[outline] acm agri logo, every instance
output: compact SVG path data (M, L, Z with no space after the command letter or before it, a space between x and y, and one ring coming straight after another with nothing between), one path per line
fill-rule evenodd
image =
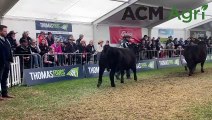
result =
M66 73L66 69L52 70L43 71L37 72L31 72L29 73L31 77L32 80L36 80L49 79L63 77L69 76L72 77L78 77L79 75L79 67L75 67L77 68L72 68L71 70L67 72L67 75Z
M124 14L122 18L122 20L141 20L145 20L150 19L148 20L153 20L154 17L158 17L160 21L164 19L164 8L162 7L154 8L156 7L150 7L140 6L134 11L129 7L126 8ZM190 9L184 10L181 12L178 11L177 8L174 7L172 8L170 13L169 14L169 19L171 19L177 17L178 19L179 20L185 23L188 23L192 21L192 20L196 20L199 18L197 17L201 17L202 20L205 20L205 12L208 8L208 4L204 4L206 5L201 6L201 8L194 10ZM144 14L142 15L143 12L145 12L145 16ZM200 16L198 16L199 14Z

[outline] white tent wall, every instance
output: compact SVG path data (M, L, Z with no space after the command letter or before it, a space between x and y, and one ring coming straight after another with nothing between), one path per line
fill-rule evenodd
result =
M82 23L83 24L77 23L72 23L72 28L73 30L72 34L73 34L75 39L78 39L79 34L84 34L84 41L85 39L87 44L88 44L90 40L94 40L95 45L97 45L97 42L100 40L105 40L103 41L110 40L110 36L109 29L110 26L116 26L114 25L100 25L94 26L90 24L86 24ZM2 24L8 26L8 32L11 30L15 30L13 31L18 32L16 35L16 39L18 40L22 37L22 33L25 31L29 31L30 33L30 37L34 38L35 40L36 36L36 31L35 24L35 20L23 19L5 18L2 19ZM148 35L148 29L144 28L142 28L142 32L141 30L142 35ZM123 26L126 27L134 27L132 26ZM115 46L117 45L113 45L111 46ZM53 22L55 21L50 21Z
M185 31L186 30L180 29L174 29L173 28L174 32L173 38L181 38L185 39L185 34L186 36ZM160 37L162 36L159 36L158 32L160 28L155 28L153 28L151 32L151 37L156 37L154 38ZM162 29L167 29L165 28L161 28Z
M109 25L105 24L103 25L94 25L94 40L96 40L95 43L96 46L98 41L99 40L103 40L104 42L104 43L108 40L110 40L110 34L109 27L112 26L119 26L121 25ZM142 36L144 35L148 35L148 29L144 28L141 28L141 32ZM134 27L136 26L120 26L122 27ZM114 46L114 47L118 45L112 45L110 46Z
M36 31L35 24L35 20L16 19L7 18L3 18L2 20L2 24L6 25L7 27L8 25L8 33L10 30L14 30L15 32L19 32L16 35L16 39L18 40L22 37L22 33L25 31L29 31L30 33L30 38L31 36L34 40L36 37ZM75 39L78 39L79 35L80 34L84 34L85 37L83 38L87 41L85 42L88 43L88 41L93 39L93 30L92 25L88 24L72 23L72 30L73 30L72 34L73 34ZM50 22L55 22L53 21L52 21Z
M2 20L2 24L7 26L8 28L8 32L11 30L15 30L13 31L18 32L16 35L16 39L18 40L22 37L22 33L25 31L29 31L30 33L30 37L34 39L35 38L36 38L35 22L36 21L28 20L22 20L14 19L16 20L12 19L7 19L3 18Z

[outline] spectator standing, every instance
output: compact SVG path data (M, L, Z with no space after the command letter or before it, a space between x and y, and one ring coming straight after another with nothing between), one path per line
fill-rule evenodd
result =
M23 71L23 69L30 69L31 67L31 59L32 61L31 56L31 52L30 48L28 44L28 41L26 39L22 39L21 41L20 39L20 46L17 47L15 53L16 54L20 55L20 62L21 74Z
M174 49L177 49L179 45L178 37L177 39L176 37L173 41L174 45Z
M110 47L109 39L108 41L107 39L105 46L104 44L104 48L103 49Z
M46 55L45 53L44 60L45 67L52 67L56 66L57 61L58 63L57 56L58 55L56 55L53 47L49 47L49 51Z
M92 39L87 46L87 54L88 52L87 57L87 61L90 62L91 56L94 56L94 64L98 63L97 62L97 54L96 56L97 53L94 46L93 41Z
M65 53L70 53L68 54L72 53L72 55L68 55L68 60L69 64L73 65L75 63L76 59L77 59L75 54L73 53L77 53L80 51L77 49L77 45L74 43L75 39L74 40L73 36L70 35L68 38L68 42L65 49Z
M98 43L97 50L97 59L99 60L101 52L103 51L103 45L104 41L102 40L101 39Z
M45 43L48 47L48 43L45 37L45 32L41 31L38 37L38 41L40 45L42 41L45 40Z
M80 41L83 40L84 36L85 35L81 34L80 33L79 38L78 40L77 38L76 45L78 45L82 42Z
M143 35L145 36L141 39L140 43L144 42L142 41L147 41L148 37L147 35Z
M179 46L182 46L180 47L184 46L184 43L183 38L180 38L178 44L179 42Z
M77 64L84 64L86 62L87 58L87 53L86 42L83 40L81 40L81 42L78 49L79 49L79 53L80 53L82 54L78 57Z
M0 55L1 53L0 62L0 76L1 90L0 101L4 100L4 98L13 98L13 96L8 95L7 81L10 68L10 63L13 62L13 59L11 47L9 42L6 37L7 35L7 26L1 25L0 26Z
M121 47L126 48L130 47L129 46L129 44L131 36L127 35L126 34L123 38L122 42L121 43Z
M53 43L54 45L55 40L54 42L54 38L51 32L48 32L48 34L46 38L48 45L48 46L52 46Z
M18 42L17 42L15 37L16 33L17 32L11 31L7 34L7 38L10 43L12 51L13 53L18 45Z
M49 48L46 44L46 41L44 40L43 39L41 43L39 43L39 47L41 51L40 54L42 58L44 54L48 53Z
M30 47L31 51L33 55L32 54L33 58L33 67L36 68L40 67L41 63L41 56L39 55L41 51L39 47L38 45L37 47L37 41L36 40L32 40Z
M53 47L56 54L57 54L58 62L59 66L60 66L64 65L64 61L62 53L63 53L62 49L62 45L60 40L56 40L56 42L50 47Z
M24 31L22 35L22 39L21 37L20 42L22 40L23 42L24 39L27 40L28 44L31 43L32 39L33 38L29 37L29 32L28 31Z

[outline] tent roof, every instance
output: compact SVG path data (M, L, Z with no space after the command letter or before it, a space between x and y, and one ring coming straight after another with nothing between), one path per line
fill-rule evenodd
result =
M190 8L190 9L194 9L204 4L211 2L212 0L154 0L18 0L2 0L5 1L18 1L17 4L4 15L4 17L9 18L21 18L40 19L58 21L81 22L97 24L102 24L123 25L127 25L143 27L150 28L157 26L157 27L182 28L189 26L189 24L182 24L177 20L174 19L169 21L168 15L174 5L179 11ZM130 6L134 10L140 6L154 7L164 6L164 20L159 20L157 17L153 20L146 20L142 21L138 20L124 20L126 21L121 20L123 16L126 7ZM208 15L206 19L210 19L212 15L211 16L212 10L212 5L207 12ZM201 20L195 20L194 24L201 22Z
M83 22L91 22L102 16L108 12L119 6L124 3L115 1L107 0L19 0L17 4L4 16L7 17L14 17L42 19L48 19L62 21Z
M177 8L177 10L182 11L182 10L193 9L200 7L200 6L212 1L212 0L197 0L199 1L193 0L130 0L135 2L133 4L129 4L129 8L130 6L135 13L135 9L142 5L143 6L150 7L154 7L163 6L164 10L164 19L162 20L158 20L160 19L156 18L153 20L142 20L144 21L138 20L131 20L133 19L125 20L121 20L124 14L126 6L125 7L125 8L117 10L117 12L115 13L108 14L104 16L103 16L94 22L96 24L106 24L123 25L140 26L140 27L151 28L156 26L167 21L169 21L169 14L173 7ZM142 14L141 12L140 14Z

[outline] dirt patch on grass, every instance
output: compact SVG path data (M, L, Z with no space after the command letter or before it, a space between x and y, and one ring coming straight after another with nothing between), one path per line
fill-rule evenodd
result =
M99 89L102 91L86 98L85 98L77 103L73 103L68 107L54 113L57 118L55 119L77 119L100 120L135 120L133 119L142 120L156 120L163 119L161 120L172 119L193 119L192 114L188 109L195 103L199 104L203 104L208 102L212 100L212 69L208 69L206 73L202 74L197 72L193 77L188 77L187 74L177 76L177 75L170 74L166 76L158 78L156 77L149 79L141 79L137 82L132 81L128 81L124 84L118 84L116 88L109 88Z

